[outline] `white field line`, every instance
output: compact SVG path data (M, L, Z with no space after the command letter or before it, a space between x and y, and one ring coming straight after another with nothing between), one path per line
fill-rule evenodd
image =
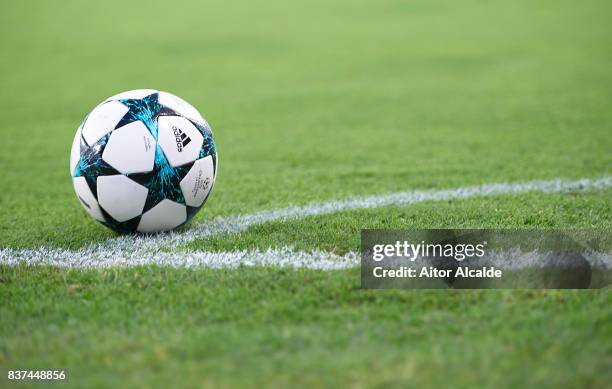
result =
M133 267L151 265L178 268L194 268L198 267L219 268L232 268L256 266L271 266L328 270L337 270L360 266L360 254L355 252L339 255L324 251L316 250L308 252L299 251L286 247L264 250L223 252L160 252L152 256L142 256L137 254L122 256L118 255L112 256L102 252L93 252L88 255L75 255L75 252L50 249L30 250L14 250L13 254L2 260L1 264L12 265L26 264L33 265L45 265L63 268L96 268ZM468 261L471 268L490 266L503 270L514 270L526 268L541 268L549 266L560 268L570 268L581 263L573 259L566 260L548 252L524 251L517 247L499 251L493 251L478 259ZM436 266L435 259L419 258L414 261L398 258L390 258L379 263L385 268L397 268L401 266L418 269L424 266ZM593 269L612 270L612 252L583 252L583 256L589 263ZM459 266L463 263L457 262Z
M112 255L108 253L95 251L85 255L71 251L50 249L28 250L15 250L7 257L1 257L0 264L17 265L23 263L39 265L47 265L65 268L93 268L132 267L148 265L153 265L180 268L206 267L215 268L235 268L241 266L273 266L333 270L354 267L359 264L359 256L352 252L341 256L329 252L316 250L309 252L295 251L289 247L260 251L206 252L159 252L152 255L142 255L142 253L116 253Z
M351 210L377 208L391 206L403 206L428 201L445 201L506 194L533 192L552 193L612 188L612 175L595 179L536 181L509 183L501 183L442 190L427 190L399 192L389 194L310 204L229 217L219 217L207 223L202 223L185 231L160 234L151 236L141 235L126 235L99 243L91 244L77 250L70 250L42 247L35 249L0 249L0 264L13 264L22 263L39 264L48 263L57 266L80 267L89 267L98 262L101 267L123 264L139 264L152 263L161 264L181 263L185 266L214 266L213 263L252 263L272 265L320 268L329 268L321 264L322 256L334 261L349 263L350 259L316 251L308 253L289 251L285 249L264 251L219 253L199 252L183 252L178 250L178 246L198 239L224 234L238 233L250 227L268 222L293 220L312 216L329 214Z

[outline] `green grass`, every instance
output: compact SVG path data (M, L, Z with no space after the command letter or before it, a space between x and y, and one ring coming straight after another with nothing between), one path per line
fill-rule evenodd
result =
M358 271L326 272L243 268L238 270L176 270L145 268L131 270L69 271L42 269L36 272L23 268L2 270L2 297L6 302L0 324L4 365L51 366L69 367L73 386L115 386L278 386L416 386L563 387L605 387L610 378L610 296L609 292L551 291L366 291L358 289Z
M426 202L399 208L394 207L364 210L320 216L310 217L298 220L273 222L255 226L243 233L220 235L204 239L197 239L186 245L186 249L193 250L226 251L291 246L297 249L308 251L314 247L339 254L344 254L350 251L360 251L360 230L365 229L412 229L435 228L513 228L521 229L536 228L589 228L612 229L612 212L610 212L610 201L612 190L602 190L583 193L550 194L530 193L512 197L506 196L499 196L458 201L436 202Z
M155 88L175 93L199 108L212 126L219 147L220 171L211 199L192 223L206 223L211 217L243 214L296 204L413 189L448 188L494 182L538 179L598 177L612 175L612 64L610 2L602 0L572 1L366 1L253 2L187 1L178 4L159 1L40 1L7 3L0 14L0 249L45 246L76 248L116 236L87 216L74 195L67 169L73 135L84 116L105 97L127 89ZM174 270L151 267L127 270L82 271L0 266L0 367L69 367L73 386L154 386L178 384L182 386L373 386L604 387L610 380L612 341L609 292L543 291L359 291L357 271L322 272L251 268L236 270ZM316 248L340 252L356 249L361 227L538 227L612 227L611 190L580 193L528 194L351 212L258 226L236 236L220 236L189 243L188 249L228 250L290 245L305 250Z
M582 178L612 173L612 111L608 108L612 97L609 3L592 0L581 5L552 0L533 5L529 2L424 2L407 5L395 2L320 1L301 7L277 1L263 4L211 2L164 7L165 2L134 4L109 1L90 4L74 1L13 4L0 15L2 87L0 93L3 138L0 144L0 165L3 175L0 199L0 246L31 247L39 244L75 247L113 235L83 215L69 182L68 159L72 138L83 117L104 98L126 89L150 87L171 91L196 105L211 123L219 146L220 172L213 195L196 223L211 217L362 194L384 193L397 190L452 187L489 182L565 177Z

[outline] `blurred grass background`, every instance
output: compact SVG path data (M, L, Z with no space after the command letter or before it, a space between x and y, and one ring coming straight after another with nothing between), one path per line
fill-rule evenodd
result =
M612 30L610 1L368 1L251 2L197 1L38 1L5 3L0 16L0 247L80 246L114 236L86 215L74 195L67 166L73 134L84 116L105 97L130 88L155 88L175 93L198 107L213 127L220 153L219 177L210 200L194 222L203 224L211 217L364 194L534 179L598 177L612 174ZM141 386L284 386L567 387L606 387L611 380L610 294L606 291L358 291L358 274L353 270L328 273L285 269L200 270L147 268L82 271L2 266L0 276L0 367L69 368L73 387ZM611 227L611 190L584 193L530 194L348 213L259 226L240 235L193 242L190 249L247 249L279 245L346 251L356 248L356 232L363 227Z
M568 1L391 1L240 2L83 2L77 1L12 3L0 14L0 105L2 140L0 144L0 245L32 247L41 244L75 247L113 235L83 215L71 187L67 166L71 139L83 117L105 97L133 88L155 88L175 93L198 107L213 127L220 151L220 172L213 196L195 222L212 217L360 194L384 193L395 190L450 187L499 181L602 176L611 172L612 160L612 69L610 2L593 0L578 4Z

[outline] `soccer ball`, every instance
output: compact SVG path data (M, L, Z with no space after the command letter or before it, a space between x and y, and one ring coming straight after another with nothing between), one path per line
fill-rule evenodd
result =
M217 152L210 126L193 106L170 93L153 90L132 90L110 97L93 109L77 130L71 149L70 170L76 195L87 212L98 221L115 231L153 233L173 229L190 220L206 202L215 180L217 168Z

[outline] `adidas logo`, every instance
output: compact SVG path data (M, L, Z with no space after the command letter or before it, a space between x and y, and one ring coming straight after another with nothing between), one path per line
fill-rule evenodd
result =
M186 147L191 141L191 140L181 129L176 127L177 126L172 126L178 151L182 152L184 147Z

